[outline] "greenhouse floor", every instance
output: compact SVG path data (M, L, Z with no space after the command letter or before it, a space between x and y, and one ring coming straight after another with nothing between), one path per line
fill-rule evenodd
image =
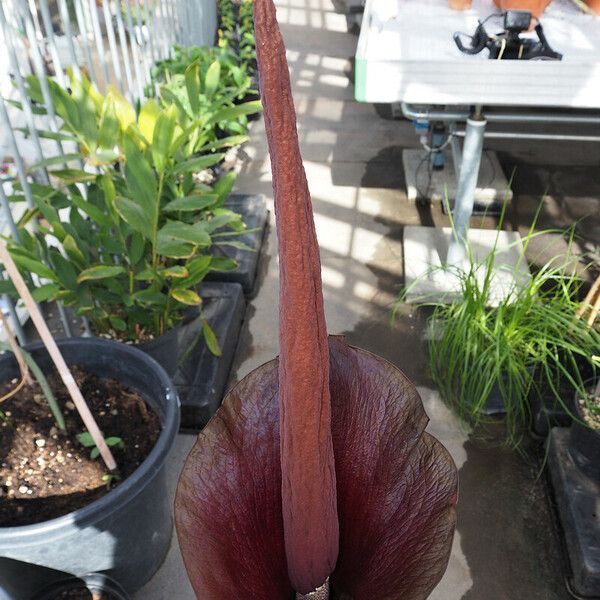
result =
M344 334L350 342L381 355L399 366L417 384L431 420L429 429L449 448L459 469L460 485L457 532L447 573L431 597L436 600L556 600L568 598L563 579L563 558L547 491L546 478L537 460L506 449L473 443L468 433L440 400L428 377L426 348L423 336L425 316L409 306L401 306L396 324L390 323L391 308L403 280L402 233L404 225L448 225L440 207L409 203L406 197L401 151L419 146L411 123L386 117L384 108L355 103L350 78L357 37L347 32L347 21L330 0L280 0L278 13L288 50L303 154L314 204L316 224L322 252L324 290L329 332ZM538 227L566 227L584 215L593 215L579 225L582 250L595 250L600 243L600 147L590 144L503 141L493 144L508 178L514 169L514 200L506 226L526 232L540 200L544 204ZM232 374L232 383L277 354L275 309L278 292L276 240L272 218L263 253L257 293L250 303ZM264 193L272 207L270 170L262 119L254 124L237 188L241 193ZM171 551L157 575L134 598L143 600L194 599L174 537ZM195 438L181 433L170 458L172 491L183 461ZM531 253L560 251L561 240L538 239ZM494 218L473 220L475 226L496 227Z

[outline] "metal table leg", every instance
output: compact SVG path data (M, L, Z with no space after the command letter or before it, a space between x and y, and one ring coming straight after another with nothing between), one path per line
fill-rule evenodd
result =
M453 213L454 230L453 239L449 247L446 262L447 266L462 268L467 256L467 234L471 215L472 215L481 160L486 122L479 107L467 121L465 137L457 191Z

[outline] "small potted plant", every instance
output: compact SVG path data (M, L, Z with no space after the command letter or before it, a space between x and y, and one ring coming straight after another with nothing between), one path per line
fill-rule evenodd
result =
M429 323L429 360L432 377L444 400L467 422L475 428L490 419L490 415L502 415L506 428L506 442L516 448L532 423L532 397L544 395L544 404L560 407L567 415L572 412L571 399L574 392L583 390L584 375L596 368L591 358L600 343L600 335L576 315L582 280L575 274L572 254L555 259L541 266L527 278L517 278L502 300L496 302L491 296L493 279L494 255L494 250L479 263L472 260L467 270L457 270L449 274L460 282L460 301L445 302L423 299L423 304L434 308ZM534 232L536 218L524 240L520 261L526 261L525 254L531 240L543 232Z
M230 270L237 267L233 260L209 254L211 246L237 244L230 236L245 229L238 214L221 207L233 186L234 176L227 176L210 186L197 181L195 173L218 163L224 156L212 150L232 143L231 139L208 142L215 123L220 121L223 112L204 113L197 118L181 116L175 104L161 108L151 99L142 106L139 115L115 89L100 97L90 81L73 79L70 93L48 79L56 111L63 120L61 139L77 142L81 152L47 159L38 165L48 167L74 160L81 160L90 170L66 168L49 170L54 186L35 185L33 189L35 206L20 223L21 240L11 240L11 251L17 264L35 274L42 283L36 293L37 300L59 300L90 321L94 334L139 344L152 342L186 319L190 307L201 309L201 298L195 289L210 270ZM219 350L209 325L200 315L198 322L209 349L217 355ZM29 78L29 94L35 100L41 100L38 80ZM33 217L41 217L42 229L30 232L29 223ZM23 200L23 195L17 192L12 201ZM161 356L170 357L175 354L167 350ZM245 110L243 105L228 110ZM205 154L197 154L203 147Z
M43 342L30 346L23 361L18 345L11 343L14 353L0 356L0 382L3 398L1 419L3 460L0 469L3 484L0 499L0 591L12 598L31 597L60 573L78 576L100 571L111 575L132 592L142 586L159 567L170 545L172 527L165 475L165 461L179 427L178 397L164 370L146 354L128 345L95 338L72 338L55 342L3 242L0 247L3 262L29 312ZM30 365L38 383L30 382L24 365Z

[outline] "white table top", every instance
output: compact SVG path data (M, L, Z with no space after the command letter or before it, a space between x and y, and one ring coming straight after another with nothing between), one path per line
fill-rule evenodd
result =
M570 0L553 0L542 16L541 21L550 46L564 55L562 61L535 61L489 60L487 49L474 57L461 53L454 43L453 34L457 31L473 34L479 20L499 11L491 0L473 0L472 8L466 11L454 11L449 8L447 0L367 0L356 56L356 100L368 102L406 102L416 104L469 104L587 108L600 108L600 17L585 14L577 9ZM493 18L484 25L490 35L503 30L501 18Z

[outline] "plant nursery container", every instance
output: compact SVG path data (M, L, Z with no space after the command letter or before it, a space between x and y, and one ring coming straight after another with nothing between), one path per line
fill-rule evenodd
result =
M576 396L573 409L575 418L570 428L569 445L570 454L577 465L585 474L595 479L600 483L600 430L590 428L586 426L584 414L580 402L580 398ZM591 380L586 383L586 389L592 392L595 388L596 380Z
M103 594L102 599L107 598L107 600L130 600L130 596L125 591L118 583L102 574L92 574L78 578L71 578L51 584L33 598L33 600L54 600L61 597L60 594L67 594L76 590L87 589L92 594ZM68 595L63 597L69 597Z
M574 418L570 428L557 427L552 429L549 436L548 467L569 566L568 578L570 589L575 597L600 598L600 511L597 506L600 496L600 431L591 429L584 425L584 416L579 403L580 398L576 397L574 403ZM592 390L595 386L595 380L586 383L586 389Z
M172 521L170 499L166 483L165 462L179 427L179 403L177 394L165 371L149 356L140 350L125 344L94 338L72 338L57 341L67 363L81 367L84 371L101 377L115 379L140 395L158 415L162 429L154 447L139 467L127 478L104 496L73 512L47 521L29 525L0 528L0 599L29 600L46 585L69 576L81 577L98 571L119 582L127 592L133 592L143 586L159 568L169 548L172 532ZM18 367L11 353L0 357L0 382L18 376ZM51 371L51 362L45 349L39 343L30 347L31 354L45 373Z
M262 246L267 225L269 212L266 207L266 202L263 195L231 194L223 206L241 215L243 221L251 232L237 236L233 240L242 242L253 250L248 250L236 248L229 246L215 246L211 247L211 253L233 259L239 264L235 270L223 272L213 271L206 276L206 281L221 281L241 284L246 295L252 294L257 276Z

